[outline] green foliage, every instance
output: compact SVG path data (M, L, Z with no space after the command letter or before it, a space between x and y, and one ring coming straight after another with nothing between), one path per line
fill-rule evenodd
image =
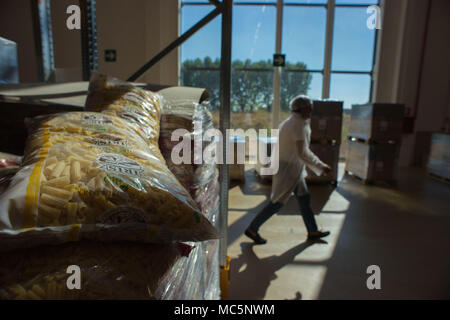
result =
M231 98L231 110L234 112L254 112L258 110L262 110L271 111L272 107L273 93L273 68L271 60L253 62L248 59L244 61L238 60L232 61ZM220 106L219 96L220 80L220 62L219 58L213 61L210 57L206 57L202 60L198 58L194 60L185 60L182 65L181 71L182 85L206 88L210 94L211 110L218 110ZM300 70L306 70L306 64L299 62L294 64L287 61L286 67L283 69L281 77L281 87L280 98L281 110L287 111L290 99L299 94L308 94L312 76L309 72L297 72Z

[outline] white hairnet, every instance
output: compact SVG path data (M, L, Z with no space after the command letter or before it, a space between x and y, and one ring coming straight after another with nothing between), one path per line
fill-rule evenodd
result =
M294 112L297 112L301 110L302 108L307 107L312 107L312 102L310 98L308 96L304 95L300 95L295 97L290 101L290 110Z

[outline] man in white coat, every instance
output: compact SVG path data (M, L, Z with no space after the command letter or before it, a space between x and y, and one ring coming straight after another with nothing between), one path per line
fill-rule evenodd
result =
M331 232L318 230L318 229L310 203L310 195L307 188L305 180L306 173L305 166L308 166L316 175L326 175L330 173L331 169L328 165L322 162L309 148L311 131L310 125L310 121L312 110L312 102L308 97L302 95L294 98L290 103L291 115L279 125L278 152L275 151L271 161L279 161L279 171L273 176L272 187L272 191L269 204L256 216L245 232L245 235L252 239L256 244L265 244L267 241L259 235L258 231L261 225L286 204L293 192L296 196L306 228L308 232L308 240L315 240L327 236Z

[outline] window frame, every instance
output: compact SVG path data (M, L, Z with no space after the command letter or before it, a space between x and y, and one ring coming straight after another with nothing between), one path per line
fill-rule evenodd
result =
M375 29L372 64L370 71L338 70L332 70L331 63L332 63L333 37L335 20L334 19L336 8L350 7L353 8L366 8L372 5L376 5L380 6L380 0L373 4L336 4L336 0L330 0L322 4L308 3L300 1L291 3L282 3L282 9L290 7L324 7L327 11L326 26L324 63L322 69L291 69L283 68L283 72L293 72L316 73L322 74L322 99L329 99L330 95L331 78L332 74L338 74L369 75L371 80L370 84L368 101L372 101L375 82L375 70L377 58L379 35L379 30ZM277 7L277 0L269 2L260 1L258 2L234 2L232 6L272 6ZM181 9L184 6L211 6L210 2L188 2L180 1L180 22L182 18ZM274 68L267 69L259 68L233 68L233 71L247 71L274 72ZM204 70L206 71L219 70L220 68L197 67L189 69L200 71ZM275 34L275 41L276 43L278 35ZM272 123L272 127L279 125ZM180 60L180 71L182 62ZM181 83L181 74L179 80Z

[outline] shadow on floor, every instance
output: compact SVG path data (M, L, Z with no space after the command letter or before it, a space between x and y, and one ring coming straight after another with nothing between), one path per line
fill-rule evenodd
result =
M442 205L450 195L450 189L445 190L439 185L430 183L422 176L415 177L411 174L400 181L399 188L389 189L372 186L364 186L350 177L345 178L338 191L350 204L332 256L325 264L327 271L318 298L319 299L449 299L450 295L450 255L450 217L448 209L444 212ZM381 270L381 290L369 290L366 285L368 276L367 269L369 265L378 265ZM417 192L421 187L428 192ZM414 191L416 197L411 197Z
M290 249L279 256L275 255L266 258L260 259L256 256L253 250L254 244L247 242L240 243L242 252L237 258L231 260L230 273L230 277L234 283L239 283L239 286L231 286L229 294L233 299L242 300L259 300L264 299L267 290L272 280L277 279L276 272L288 264L292 263L297 255L312 245L319 243L326 244L327 242L321 240L313 242L311 241L306 241ZM301 293L298 291L294 300L301 299ZM239 270L245 268L241 271Z
M345 177L339 184L338 188L331 191L323 187L310 187L315 212L324 205L331 192L336 192L349 203L337 240L333 254L329 260L320 263L327 270L319 291L318 299L446 299L450 298L450 236L450 213L449 209L450 188L442 183L429 180L423 173L408 169L404 175L400 175L398 187L389 189L364 185L351 177ZM231 277L230 296L237 299L263 299L269 286L276 277L276 272L288 264L306 263L294 261L294 257L306 249L311 244L303 243L287 251L280 256L276 255L258 260L253 251L253 245L245 241L241 246L242 253L231 262ZM239 238L256 213L267 203L263 202L230 226L229 233L229 244ZM368 276L367 267L374 264L381 268L381 290L368 290L366 283ZM242 192L262 192L263 187L259 188L255 185L241 186ZM298 209L294 198L291 207L287 206L288 213ZM266 188L267 197L271 188Z
M265 195L267 199L254 208L238 209L231 206L228 211L244 211L247 213L228 227L228 246L238 239L244 232L253 219L267 204L269 200L271 189L271 185L264 184L262 185L253 170L247 170L245 184L238 184L241 189L241 192L245 195ZM320 213L332 194L336 187L329 185L311 185L309 189L311 196L311 206L316 214ZM276 214L281 215L299 215L299 224L304 223L300 216L300 210L297 201L295 197L291 197L287 204Z

